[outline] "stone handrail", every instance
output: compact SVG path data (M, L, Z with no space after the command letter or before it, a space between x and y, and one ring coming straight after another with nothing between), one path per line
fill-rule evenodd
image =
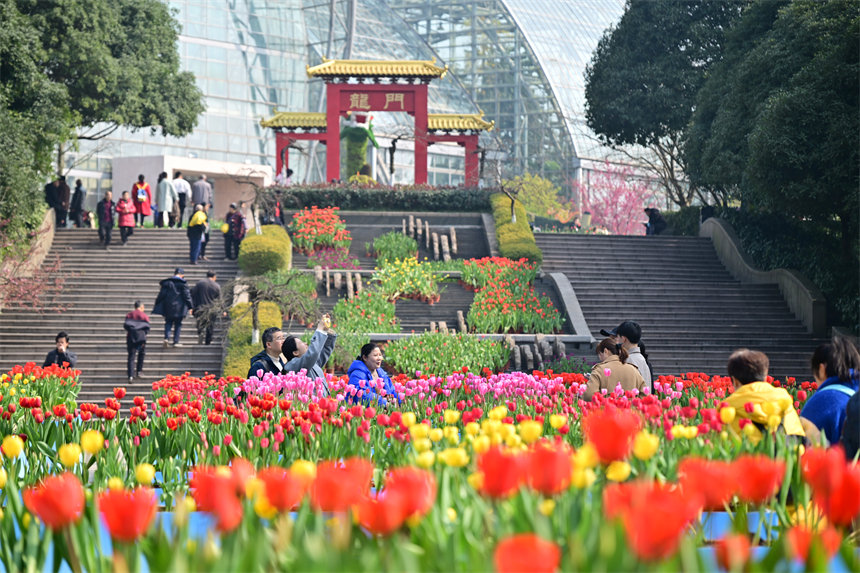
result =
M32 247L29 258L22 263L18 263L10 261L5 263L0 262L0 275L4 276L14 273L24 277L32 275L35 270L41 266L51 248L54 236L56 215L54 209L48 208L45 212L42 222L36 232L33 240L35 243ZM0 310L3 310L6 294L0 288Z
M757 269L748 254L742 250L739 239L731 225L720 218L708 218L700 227L699 236L710 238L720 260L734 278L745 283L773 283L777 284L789 308L811 333L817 336L826 336L827 325L826 310L826 299L817 287L803 275L796 270L780 268L769 271L764 271Z

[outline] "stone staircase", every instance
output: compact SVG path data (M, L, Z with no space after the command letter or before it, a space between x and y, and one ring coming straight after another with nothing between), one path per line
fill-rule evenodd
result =
M599 333L602 328L611 329L624 320L634 320L641 325L645 344L656 374L678 374L692 371L725 375L728 356L734 349L745 347L764 351L770 358L770 374L779 378L793 376L799 379L811 379L809 359L814 348L824 340L813 337L788 308L776 285L743 284L733 278L721 264L709 239L693 237L592 236L536 233L537 243L544 253L543 271L563 272L570 280L591 333L599 340L603 338Z
M149 395L152 383L169 374L180 374L187 371L194 375L202 375L207 372L220 373L222 350L223 324L215 329L212 345L198 345L195 320L189 316L183 321L182 348L162 348L164 319L150 314L159 289L159 281L172 275L174 268L183 267L190 287L205 276L208 269L215 270L222 285L236 276L238 269L235 262L224 259L223 239L214 231L207 253L210 262L202 261L196 266L189 265L188 242L184 229L137 229L125 247L120 244L119 233L115 229L110 252L100 245L95 229L62 229L56 233L50 254L59 256L62 264L60 272L73 274L61 296L67 310L48 309L43 314L7 307L0 315L0 371L7 371L14 365L33 361L41 365L47 352L53 348L55 334L64 330L70 334L70 348L78 354L77 368L82 371L79 401L103 401L116 386L125 386L131 394ZM136 299L142 300L152 321L143 376L129 384L126 372L127 355L123 321Z

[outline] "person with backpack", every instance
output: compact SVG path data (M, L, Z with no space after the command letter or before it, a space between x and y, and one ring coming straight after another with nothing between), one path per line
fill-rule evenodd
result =
M132 188L132 198L136 211L135 219L139 227L143 227L145 217L151 215L152 195L151 187L145 180L145 176L140 174L137 181Z
M224 234L225 248L225 257L229 260L237 260L240 244L246 233L246 225L244 216L239 212L236 203L231 203L228 213L225 218L225 223L227 226L227 230Z
M851 398L857 393L860 380L860 353L855 345L845 337L834 337L831 341L821 344L815 350L811 359L812 374L819 388L806 402L801 412L801 418L808 421L822 431L830 444L834 445L842 441L843 427L847 414L846 408Z
M165 279L160 282L160 290L153 308L153 314L163 315L165 322L165 326L163 347L167 348L170 344L170 333L173 328L173 347L181 347L180 338L182 321L189 313L193 314L193 303L189 288L184 278L184 270L176 267L173 277Z
M138 300L134 302L134 310L128 313L125 318L124 327L127 333L127 349L128 355L127 368L127 372L129 383L136 377L140 377L143 371L145 352L146 339L150 330L150 320L144 311L144 305L142 301ZM135 369L135 356L137 360Z

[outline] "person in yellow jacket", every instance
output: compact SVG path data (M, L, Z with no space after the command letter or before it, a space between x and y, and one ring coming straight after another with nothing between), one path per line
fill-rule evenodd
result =
M763 432L781 429L786 435L795 436L805 440L806 432L799 416L793 405L793 398L785 389L775 387L766 381L769 367L769 359L763 352L746 349L738 349L730 356L727 366L728 374L732 379L735 390L725 401L725 406L733 408L735 413L734 419L728 424L738 435L745 434L755 443L761 440ZM752 423L744 423L745 428L741 429L741 420L748 420Z

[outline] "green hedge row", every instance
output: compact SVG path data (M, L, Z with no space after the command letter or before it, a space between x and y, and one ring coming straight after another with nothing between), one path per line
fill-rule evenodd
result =
M241 243L238 258L238 265L245 274L253 276L291 268L292 242L284 228L278 225L265 225L261 227L262 234L249 233Z
M345 210L433 211L486 212L490 209L489 199L491 190L482 188L436 187L408 185L388 187L384 186L359 186L355 185L317 186L296 185L288 187L273 187L269 189L280 194L281 204L287 209L297 209L314 206L321 207L335 206Z
M526 210L518 200L515 205L516 223L511 222L510 198L504 194L498 193L490 197L492 213L495 223L500 255L515 260L525 258L538 264L542 264L542 253L536 244L535 239L528 220Z
M252 344L252 316L249 303L241 303L230 309L231 323L227 333L228 343L227 350L222 367L222 376L238 376L243 378L247 375L250 365L250 358L262 350L262 343ZM277 304L270 302L259 303L258 314L261 335L269 327L275 326L280 328L282 324L282 316Z

